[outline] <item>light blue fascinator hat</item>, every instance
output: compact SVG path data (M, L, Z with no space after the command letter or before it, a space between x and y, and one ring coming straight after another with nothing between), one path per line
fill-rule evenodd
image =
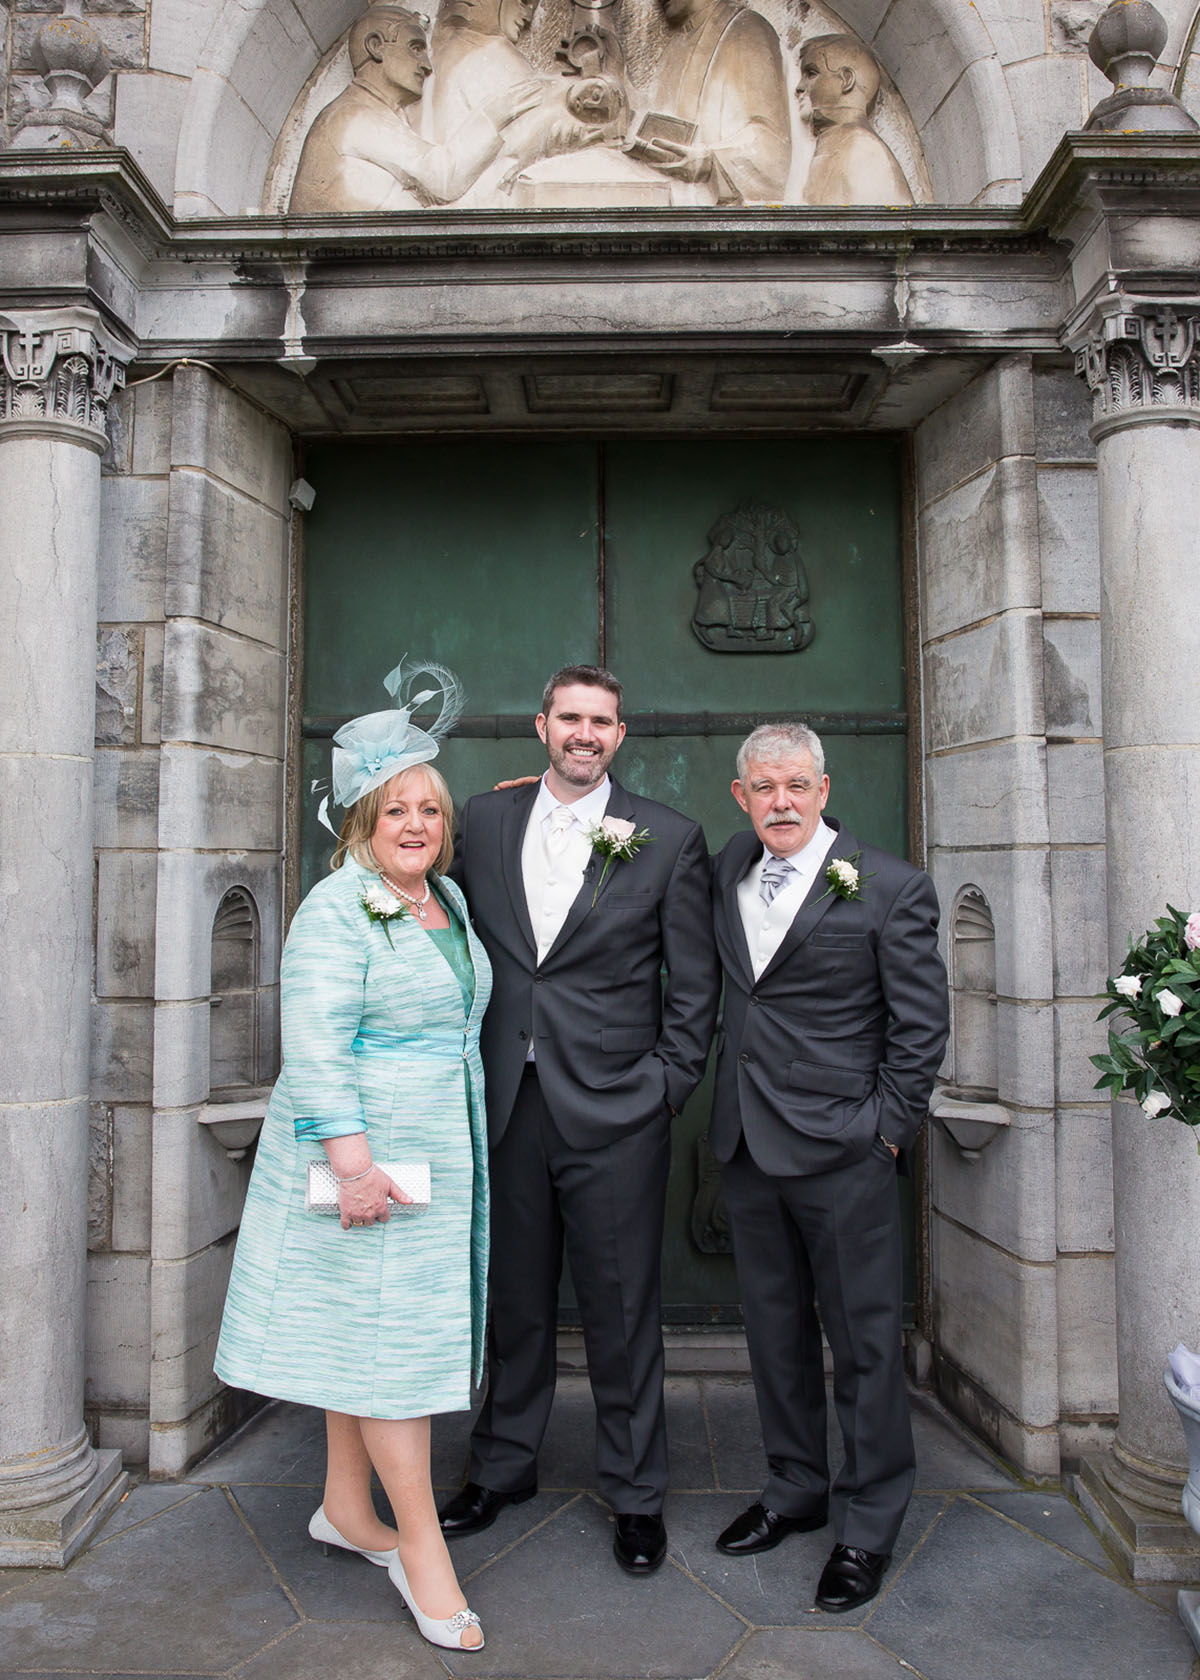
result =
M447 668L434 662L411 659L406 655L382 682L395 701L395 708L362 715L339 728L333 736L331 791L318 806L318 819L332 832L336 832L327 812L330 802L347 808L403 771L437 757L440 741L453 727L462 713L464 698L460 682ZM440 696L440 706L434 719L422 729L412 722L413 713Z

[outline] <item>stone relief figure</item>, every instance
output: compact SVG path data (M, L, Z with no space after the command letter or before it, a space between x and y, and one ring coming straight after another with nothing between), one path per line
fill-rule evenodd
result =
M816 631L807 608L808 584L800 552L800 532L795 523L780 510L756 504L743 504L717 521L708 533L709 553L692 568L699 595L691 626L701 643L715 651L752 652L798 652L809 646Z
M802 45L797 95L802 119L811 124L816 146L804 186L804 202L813 205L907 205L915 202L909 184L893 152L873 129L870 119L880 86L880 70L872 53L855 38L841 33L813 37Z
M444 145L422 138L411 125L406 112L417 106L432 68L423 18L390 0L376 0L352 27L348 42L353 81L318 115L305 140L291 193L290 210L300 213L343 211L366 213L417 208L458 199L501 151L501 131L537 105L541 92L535 80L507 81L472 110Z
M430 98L433 136L440 143L451 146L463 125L501 89L523 86L535 72L519 45L532 23L538 0L444 0L433 31L432 44L435 75ZM510 126L503 140L501 163L482 175L470 201L485 198L497 186L502 187L523 164L622 136L627 103L620 82L604 75L581 76L572 66L569 81L563 75L539 78L537 103Z
M779 36L763 14L728 0L658 0L669 32L657 75L654 110L643 117L629 149L677 182L702 189L689 199L677 192L675 202L732 204L781 201L786 188L791 152L787 88Z

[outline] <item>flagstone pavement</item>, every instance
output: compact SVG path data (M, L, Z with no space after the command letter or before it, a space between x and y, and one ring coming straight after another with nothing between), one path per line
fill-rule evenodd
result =
M856 1614L836 1618L812 1610L813 1588L832 1539L830 1531L795 1536L756 1560L733 1561L714 1550L713 1538L760 1490L764 1466L751 1385L743 1376L669 1377L672 1489L665 1512L671 1540L668 1562L650 1579L627 1578L611 1557L612 1517L591 1489L592 1410L584 1378L563 1377L541 1463L541 1493L526 1505L506 1509L491 1530L456 1543L453 1556L488 1637L479 1654L437 1653L421 1640L385 1573L350 1555L326 1556L306 1535L307 1518L320 1499L324 1441L319 1413L274 1403L180 1482L136 1485L86 1551L64 1571L0 1571L0 1674L7 1680L124 1680L192 1676L200 1680L435 1680L468 1675L518 1680L1020 1680L1200 1680L1200 1663L1174 1609L1175 1588L1132 1587L1065 1493L1024 1487L924 1394L913 1395L918 1487L881 1595ZM463 1414L436 1421L434 1480L448 1490L461 1480L469 1419Z

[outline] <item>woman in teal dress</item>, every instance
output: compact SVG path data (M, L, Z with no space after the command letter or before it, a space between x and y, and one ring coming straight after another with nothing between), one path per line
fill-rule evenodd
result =
M491 985L488 959L470 927L462 894L441 875L452 853L452 809L446 783L428 762L438 750L435 735L411 724L411 712L427 692L406 707L356 720L335 735L333 798L347 808L331 875L311 890L293 920L281 965L283 1067L267 1111L239 1235L214 1369L225 1382L266 1395L322 1407L326 1411L328 1458L323 1502L309 1523L312 1537L386 1567L426 1638L450 1649L476 1649L484 1643L478 1620L466 1606L438 1525L430 1481L430 1415L469 1407L472 1381L481 1377L488 1236L486 1133L478 1036ZM338 1182L338 1219L305 1211L306 1168L323 1151ZM431 1202L411 1209L383 1166L426 1162L430 1165ZM370 1497L372 1467L391 1502L395 1529L380 1521ZM447 692L437 730L457 716L450 674L427 665ZM406 681L403 660L386 684L398 697Z

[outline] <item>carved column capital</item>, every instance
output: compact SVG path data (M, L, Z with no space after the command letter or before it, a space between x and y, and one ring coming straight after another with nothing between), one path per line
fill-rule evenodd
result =
M1091 323L1091 330L1075 346L1075 371L1085 378L1092 392L1094 406L1093 435L1097 437L1126 425L1184 420L1200 425L1200 302L1183 305L1122 300Z
M95 313L83 308L0 312L0 436L17 430L55 434L102 450L107 440L107 406L113 392L124 386L125 368L134 351L106 330Z

